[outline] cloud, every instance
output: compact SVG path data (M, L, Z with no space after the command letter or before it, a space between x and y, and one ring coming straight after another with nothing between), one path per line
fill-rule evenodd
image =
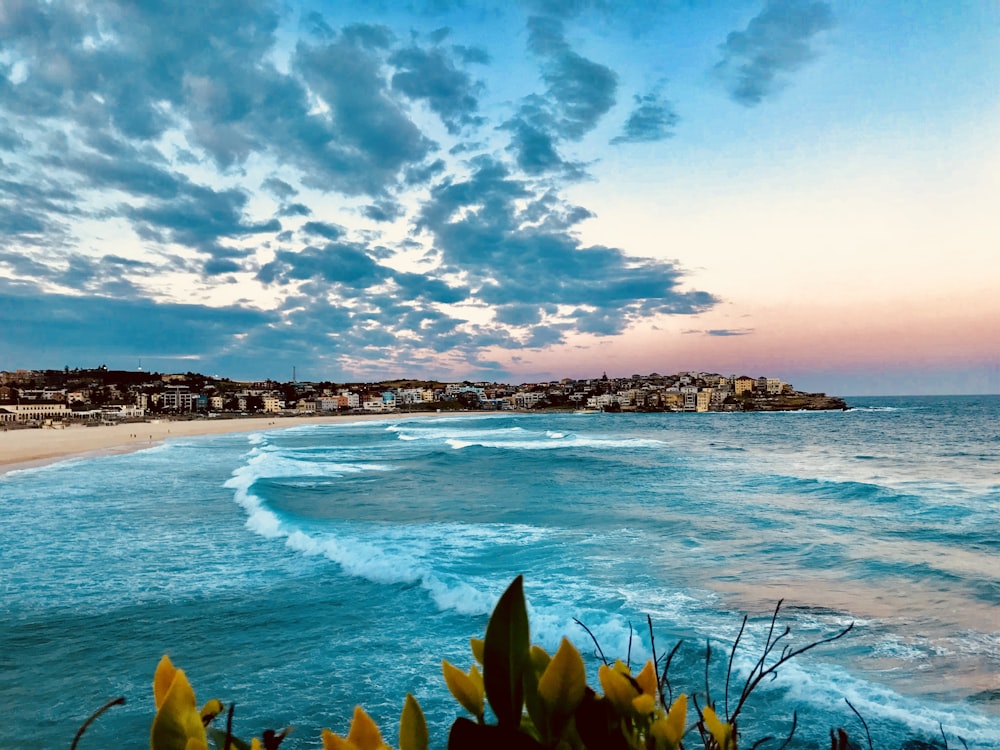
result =
M615 105L618 77L614 71L575 52L566 41L562 19L551 16L533 16L528 19L528 50L541 59L542 80L547 85L544 94L530 94L524 97L515 114L502 124L501 129L511 132L511 140L508 147L520 169L531 175L558 174L567 179L578 180L584 176L583 165L565 159L559 152L559 142L579 140L595 128L600 120Z
M282 250L276 253L275 260L263 266L258 274L258 279L265 283L286 284L293 280L316 279L357 289L362 289L380 283L390 276L390 272L370 257L363 246L348 242L332 242L321 248L311 246L295 252Z
M681 332L686 335L695 334L705 335L715 337L728 337L749 335L753 333L755 329L749 328L744 329L710 329L706 330L698 329L688 329Z
M189 184L182 184L176 197L163 200L153 200L141 206L126 205L121 208L122 214L132 220L139 235L161 243L177 243L210 255L214 259L243 257L251 252L226 243L226 240L264 233L275 233L281 231L281 223L275 219L256 223L247 221L244 213L249 196L239 189L217 190L204 186ZM232 264L217 264L204 267L204 271L211 275L233 270Z
M305 234L317 236L330 240L336 240L344 236L346 231L344 227L325 222L317 221L310 221L303 224L302 230Z
M586 58L573 51L565 39L562 23L556 19L543 17L531 17L528 22L529 35L528 46L531 51L543 58L543 78L547 85L547 98L553 102L553 113L560 138L578 139L594 128L602 116L608 112L615 103L618 80L617 74L609 68Z
M495 309L498 322L509 323L519 320L534 326L559 322L561 332L617 333L641 317L659 314L690 314L710 308L717 300L706 292L681 290L682 272L670 262L630 258L621 249L599 246L584 246L568 230L574 216L588 216L547 196L541 200L525 202L532 190L495 160L481 159L469 180L447 181L433 190L422 211L419 226L431 232L441 253L444 270L465 278L474 298ZM545 307L561 310L544 321L529 311ZM546 205L555 216L552 229L541 213ZM538 223L525 225L523 204Z
M635 106L624 126L622 134L611 140L611 144L654 142L674 136L673 129L679 119L669 102L656 92L634 96Z
M412 99L426 100L432 111L439 115L450 133L457 134L464 127L481 125L485 118L474 116L478 106L478 97L483 87L482 83L474 83L466 72L459 70L449 55L441 48L423 49L416 46L411 46L394 53L388 61L398 68L391 80L392 87ZM469 49L463 51L463 59L476 59Z
M715 72L723 79L733 100L745 106L756 106L780 86L782 75L797 71L817 56L812 45L813 38L834 26L834 16L829 3L809 0L768 0L763 11L749 22L745 30L730 33L722 47L722 59L715 67Z
M719 337L740 336L753 334L754 329L750 328L751 329L710 329L705 331L706 335Z
M293 186L278 178L273 176L265 179L260 187L282 200L287 200L297 195L298 191Z
M491 57L467 24L486 17L460 3L427 10L454 14L431 29L399 27L399 13L369 13L378 23L333 23L343 12L294 18L296 8L268 0L196 3L178 8L129 0L16 0L0 10L0 270L0 316L14 325L29 316L28 299L45 309L26 330L38 337L75 309L73 345L53 327L48 351L133 354L138 340L146 356L203 358L247 372L288 357L332 367L376 361L379 367L463 366L497 372L484 350L542 348L579 334L614 335L644 317L702 311L716 303L711 294L686 288L684 271L668 261L630 257L624 248L583 244L576 230L595 213L566 199L560 188L585 176L587 140L615 105L620 80L614 69L575 50L564 25L600 4L543 2L529 20L520 8L491 10L490 21L527 25L528 61L536 73L489 90L479 77L498 76ZM666 99L651 92L639 98L616 143L667 138L676 119ZM242 304L178 305L166 296L220 300L243 294ZM178 339L143 335L149 326L162 326ZM30 339L18 337L18 351L28 351Z
M432 144L409 118L399 103L394 100L382 73L383 61L381 48L373 45L369 37L375 32L366 28L364 33L343 33L338 39L323 45L309 46L299 43L293 64L314 95L320 98L329 110L329 116L307 115L300 109L298 122L290 123L293 136L290 147L283 147L310 176L309 185L321 189L333 186L347 194L381 195L405 167L422 162L431 152Z
M92 362L94 358L141 354L214 356L238 345L241 337L254 328L276 321L273 314L242 307L218 307L157 303L144 298L118 299L102 296L46 294L37 287L0 282L0 320L8 356L26 361L41 361L52 355L71 364L79 361Z

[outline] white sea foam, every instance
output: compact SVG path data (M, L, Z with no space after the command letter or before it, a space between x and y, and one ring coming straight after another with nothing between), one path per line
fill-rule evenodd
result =
M666 444L661 441L641 438L623 439L590 438L576 436L562 439L509 440L501 441L477 439L446 438L444 442L454 449L459 450L475 446L484 448L527 451L546 450L589 449L607 450L622 449L660 449Z

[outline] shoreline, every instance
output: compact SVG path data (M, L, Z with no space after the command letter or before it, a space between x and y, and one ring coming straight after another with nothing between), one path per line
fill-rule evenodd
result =
M166 420L95 426L72 425L62 428L15 429L0 432L0 476L8 472L43 466L74 458L134 452L158 445L169 439L284 429L300 426L322 424L345 424L357 422L432 416L432 413L364 414L296 417L255 417L213 420Z

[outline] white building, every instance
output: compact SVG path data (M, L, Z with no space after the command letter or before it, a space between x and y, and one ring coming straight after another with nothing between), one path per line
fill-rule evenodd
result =
M27 404L7 405L3 408L15 414L15 420L19 422L38 421L49 419L60 419L72 417L73 413L65 404L58 402L36 402Z

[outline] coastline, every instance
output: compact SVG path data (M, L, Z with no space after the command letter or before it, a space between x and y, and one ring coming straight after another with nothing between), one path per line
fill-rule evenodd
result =
M318 424L343 424L365 421L398 419L432 415L428 413L359 414L328 416L291 417L254 417L229 419L167 420L87 427L80 425L72 425L62 429L44 428L0 431L0 476L11 471L42 466L77 457L128 453L152 447L172 438L201 436L283 429L299 426Z

